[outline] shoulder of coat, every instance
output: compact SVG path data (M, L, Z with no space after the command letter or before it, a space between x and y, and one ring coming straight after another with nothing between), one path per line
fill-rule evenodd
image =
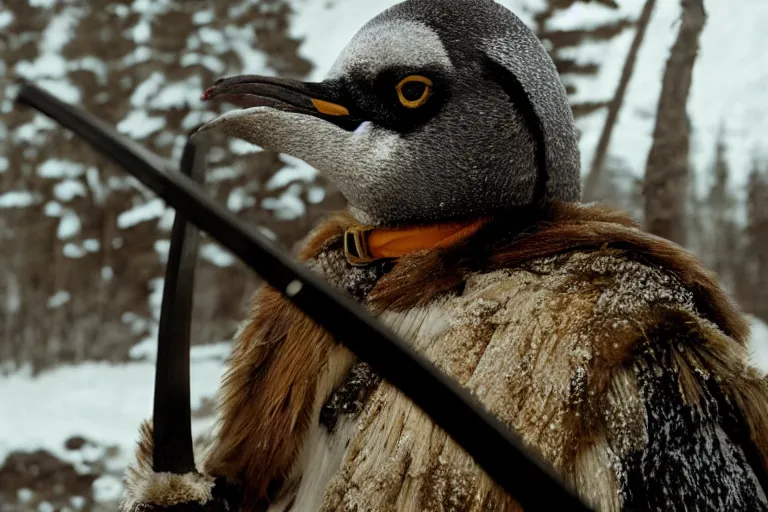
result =
M530 296L541 298L547 296L548 302L540 305L556 311L569 311L573 313L576 308L584 309L581 314L590 316L591 320L623 318L639 321L648 314L650 309L662 305L696 313L696 295L673 271L632 259L622 251L607 249L595 251L575 251L549 257L534 259L514 268L469 273L465 278L463 291L458 299L464 307L468 304L481 304L489 301L506 304L512 309L521 301L530 300Z

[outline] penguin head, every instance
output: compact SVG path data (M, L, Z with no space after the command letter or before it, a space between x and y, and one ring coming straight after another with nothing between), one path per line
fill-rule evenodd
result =
M391 7L367 23L341 53L324 82L314 83L258 76L237 76L220 80L203 94L203 100L219 98L242 107L205 124L200 130L217 129L261 147L299 157L331 179L347 199L351 213L361 222L373 225L413 225L480 218L552 201L574 202L580 199L580 161L573 115L553 63L538 39L513 13L491 0L409 0Z

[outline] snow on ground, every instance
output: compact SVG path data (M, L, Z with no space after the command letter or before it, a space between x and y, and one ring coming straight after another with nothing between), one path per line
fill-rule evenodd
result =
M3 378L0 396L0 411L13 411L12 420L0 420L0 462L11 450L32 450L43 448L62 458L68 457L63 443L72 435L80 435L103 446L117 445L121 450L117 464L123 464L130 459L137 436L138 424L151 416L154 378L155 341L149 339L136 346L131 356L145 360L126 364L90 363L73 366L63 366L33 378L24 370ZM224 368L223 361L229 350L228 342L192 348L191 356L191 401L193 409L200 407L204 399L210 399L216 394ZM768 325L752 317L753 333L750 346L753 364L768 375ZM204 434L211 425L211 418L194 423L194 435Z
M768 325L755 317L750 317L752 328L752 333L749 344L751 363L764 374L768 375Z
M148 360L127 364L89 363L72 366L63 366L33 378L24 370L3 378L0 395L0 411L13 411L0 417L0 465L10 451L44 449L65 460L70 455L63 443L72 436L79 435L101 446L117 445L120 449L117 459L110 461L118 468L122 468L132 457L140 423L151 417L154 382L154 349L147 343L142 354ZM204 398L212 398L217 391L223 370L223 361L228 349L228 343L192 348L191 361L191 401L193 409L200 407ZM210 418L193 421L193 435L205 434L213 422Z

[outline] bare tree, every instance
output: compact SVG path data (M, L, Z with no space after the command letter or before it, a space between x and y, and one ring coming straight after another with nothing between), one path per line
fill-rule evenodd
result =
M699 39L706 21L706 14L702 0L681 0L682 20L677 40L671 50L664 74L658 108L652 146L648 156L645 177L645 219L647 228L650 232L685 245L685 200L687 193L687 177L689 165L689 149L690 127L686 109L692 78L692 73L699 46Z
M596 192L610 142L627 89L632 76L639 51L655 5L655 0L646 0L645 4L638 20L635 36L624 64L623 70L614 96L608 107L608 114L598 143L584 187L584 199L589 202L597 199Z
M565 30L550 26L553 19L565 10L570 9L581 4L599 4L602 9L617 10L620 6L613 0L547 0L545 8L534 16L534 30L547 49L557 69L569 95L574 95L578 93L577 82L572 78L596 76L600 69L600 63L592 61L585 61L574 58L572 50L587 42L603 42L612 40L634 26L635 22L624 17L603 23L584 23ZM585 101L575 100L570 103L575 117L587 115L608 105L609 101Z

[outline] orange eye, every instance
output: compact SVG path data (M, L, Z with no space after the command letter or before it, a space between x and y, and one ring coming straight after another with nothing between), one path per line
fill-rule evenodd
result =
M397 88L398 98L402 105L408 108L413 109L421 107L427 100L431 94L433 84L431 80L423 76L417 75L412 75L405 78L397 84Z

